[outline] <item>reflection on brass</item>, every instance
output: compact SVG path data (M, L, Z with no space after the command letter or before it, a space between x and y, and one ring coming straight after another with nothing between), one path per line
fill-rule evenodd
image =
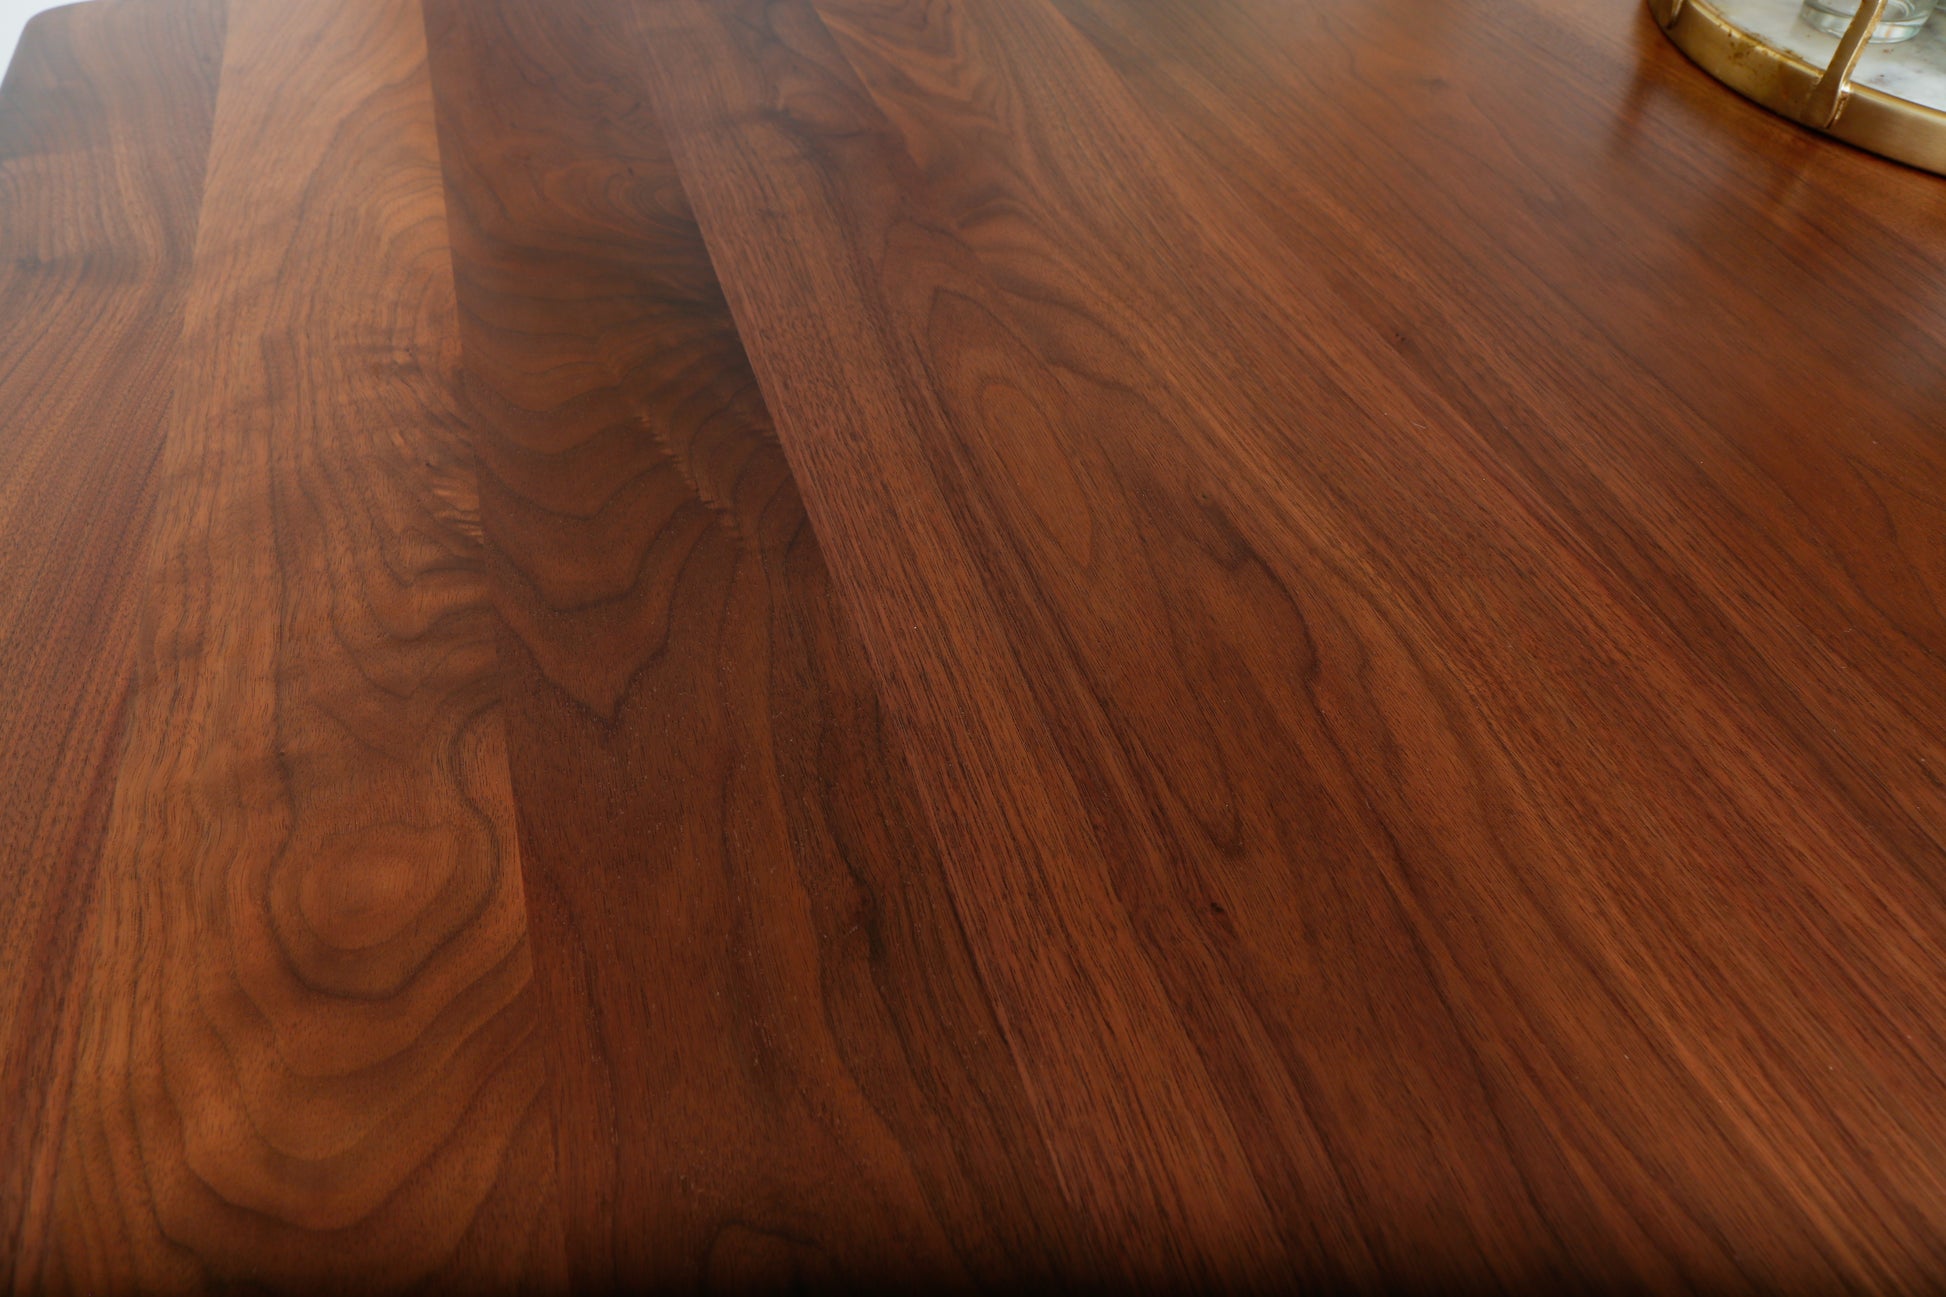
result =
M1707 0L1647 0L1652 15L1676 45L1700 67L1742 95L1782 115L1867 150L1940 174L1946 174L1946 113L1851 81L1869 34L1884 9L1884 0L1867 0L1846 31L1828 68L1819 68L1736 27Z
M1838 119L1848 97L1850 76L1882 14L1886 0L1866 0L1860 6L1839 44L1828 67L1815 85L1801 111L1791 114L1795 119L1815 129L1828 131Z

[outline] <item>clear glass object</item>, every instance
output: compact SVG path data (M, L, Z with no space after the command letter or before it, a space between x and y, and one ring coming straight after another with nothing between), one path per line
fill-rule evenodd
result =
M1938 0L1886 0L1884 11L1870 38L1871 43L1893 43L1908 40L1917 35L1934 11ZM1834 35L1842 35L1860 8L1860 0L1804 0L1802 16L1811 26Z

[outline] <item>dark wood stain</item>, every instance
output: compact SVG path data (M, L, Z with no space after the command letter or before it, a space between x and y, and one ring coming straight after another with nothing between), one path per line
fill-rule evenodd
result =
M565 1270L544 1070L497 685L497 644L478 538L477 499L457 384L456 317L421 16L414 3L232 5L229 9L197 231L155 473L155 519L135 566L142 614L123 745L98 850L93 909L76 955L66 1116L23 1248L22 1288L96 1292L260 1285L281 1288L552 1285Z
M1030 708L1082 788L1130 930L1179 1011L1225 1114L1288 1113L1250 1133L1265 1274L1296 1266L1333 1280L1552 1283L1588 1273L1709 1283L1912 1282L1936 1268L1938 1105L1885 1102L1935 1090L1940 913L1929 842L1890 836L1773 720L1767 697L1725 677L1601 558L1600 538L1503 463L1464 387L1444 384L1339 300L1350 239L1239 198L1240 186L1159 116L1063 14L1045 5L827 3L649 7L645 42L675 149L812 513L868 637L883 626L887 696L909 688L914 710ZM1917 696L1853 677L1882 754L1928 755L1937 670ZM935 768L936 792L970 820L1003 812L963 806L992 785L1046 778L997 745ZM957 578L990 598L916 649L892 616ZM1034 698L966 669L896 675L906 651L923 662L1026 660ZM1022 1065L1144 1076L1090 1041ZM1263 926L1189 930L1197 891ZM924 519L861 526L870 484ZM886 587L885 535L904 542L916 589ZM1050 516L1094 523L1087 551L1044 526ZM1161 1205L1179 1237L1217 1237L1182 1206ZM1060 447L1057 476L1009 439ZM1804 999L1808 968L1847 969ZM1170 1113L1174 1095L1137 1083L1141 1098ZM1011 386L1038 422L993 400ZM1004 656L962 628L1009 637ZM1229 1237L1208 1264L1249 1255ZM1552 406L1565 432L1580 407Z
M108 0L36 16L26 27L0 92L0 441L0 876L0 1187L0 1283L13 1290L28 1215L42 1210L51 1160L63 1125L66 1076L71 1063L71 961L86 918L119 746L143 596L136 568L154 503L154 477L193 244L223 33L221 3L151 6L135 0Z
M1768 118L1699 75L1631 4L1567 0L423 0L207 4L107 0L40 21L0 99L0 527L0 668L10 783L0 788L0 1084L29 1121L0 1136L0 1197L16 1288L805 1289L1935 1291L1946 1273L1946 295L1946 187Z
M588 0L542 6L453 2L428 4L467 366L473 389L485 525L502 616L511 754L537 954L548 990L566 1214L581 1282L677 1289L875 1282L941 1287L1014 1284L1055 1274L1048 1254L1064 1231L1047 1155L1016 1138L1028 1107L939 881L939 865L849 622L843 614L646 96L643 73L615 6Z

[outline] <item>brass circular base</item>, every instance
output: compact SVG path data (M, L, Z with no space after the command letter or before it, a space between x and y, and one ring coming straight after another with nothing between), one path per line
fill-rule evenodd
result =
M1837 68L1837 60L1855 59L1860 50L1840 49L1832 69L1822 69L1737 27L1705 0L1648 0L1649 8L1667 35L1689 58L1720 81L1760 105L1861 148L1938 174L1946 174L1946 113L1849 81L1849 66Z

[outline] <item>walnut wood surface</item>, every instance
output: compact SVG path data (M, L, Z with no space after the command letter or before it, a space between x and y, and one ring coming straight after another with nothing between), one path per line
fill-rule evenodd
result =
M461 1289L559 1275L565 1258L553 1198L552 1139L498 694L494 624L479 552L476 489L457 398L456 319L421 14L409 0L231 3L199 221L156 476L155 523L139 568L144 614L125 741L98 858L94 908L75 960L67 1108L25 1283L91 1293L255 1284L396 1287L432 1278Z
M141 606L139 559L154 499L153 482L193 243L222 42L221 4L108 1L37 16L28 27L0 90L0 611L0 1065L0 1279L11 1291L29 1207L44 1205L47 1170L62 1123L68 1053L62 1040L73 955L94 887L94 862L111 790Z
M0 1136L0 1198L15 1289L806 1289L1936 1291L1946 1278L1946 295L1946 187L1770 119L1699 75L1625 0L426 0L312 0L110 0L39 21L0 99L0 527L0 650L10 782L0 793L0 1083L29 1121Z
M511 759L538 962L550 1012L564 1205L579 1283L678 1290L886 1281L940 1289L1013 1284L1058 1273L1049 1254L1065 1233L1049 1155L1018 1140L1028 1106L940 884L939 865L849 622L842 612L652 112L622 13L604 0L535 4L432 0L427 7L491 570L503 616Z
M1941 670L1905 626L1862 662L1798 663L1834 565L1750 551L1820 548L1817 504L1784 511L1762 473L1721 485L1706 523L1632 517L1629 542L1725 601L1707 643L1665 614L1554 479L1694 475L1694 456L1638 406L1618 411L1595 374L1494 352L1501 383L1548 400L1554 463L1519 457L1488 404L1384 323L1420 298L1414 220L1332 222L1246 193L1266 173L1319 204L1360 182L1353 134L1328 169L1262 143L1256 167L1234 166L1129 83L1089 32L1115 21L1149 42L1114 54L1146 72L1214 45L1178 116L1211 137L1263 138L1248 71L1287 23L1280 84L1329 98L1332 34L1385 10L1225 6L1216 18L1132 6L1074 21L1048 4L666 4L638 7L672 146L840 588L846 591L948 851L949 879L1031 1084L1080 1108L1043 1114L1050 1144L1077 1152L1121 1110L1190 1141L1117 1137L1071 1192L1109 1235L1168 1238L1179 1251L1126 1257L1145 1279L1303 1272L1338 1281L1919 1285L1940 1270L1941 1211L1939 788ZM1070 987L1016 975L1022 925L1089 907L1134 938L1131 964L1109 964L1110 941L1072 942L1131 1000L1150 977L1174 1010L1128 1051L1052 1025ZM1937 608L1937 433L1885 400L1864 407L1901 492L1917 562L1844 575L1894 606ZM1789 724L1800 708L1851 743L1877 787L1873 801ZM1526 194L1454 151L1419 196L1479 188L1516 207ZM997 885L1049 844L1064 895ZM1416 129L1363 97L1372 135ZM1051 800L1063 780L1086 796L1085 821ZM1535 255L1511 212L1487 232ZM1269 118L1296 126L1311 101L1292 93ZM1639 365L1629 379L1649 397L1666 381ZM1721 667L1761 660L1777 685ZM1561 309L1529 280L1530 313Z

